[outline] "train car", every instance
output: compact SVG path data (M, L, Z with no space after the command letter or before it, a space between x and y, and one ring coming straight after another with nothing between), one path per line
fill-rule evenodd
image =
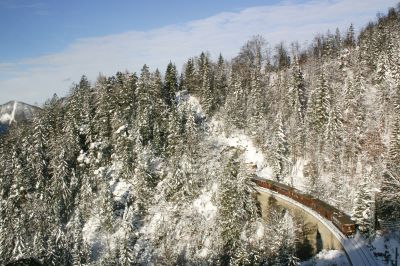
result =
M332 222L344 235L349 236L355 233L356 229L355 223L353 222L349 216L340 211L336 212L335 212L332 217Z
M257 186L263 187L266 188L271 189L271 184L266 181L268 180L257 178L252 178L252 181L257 184Z
M280 183L274 182L275 183L274 186L276 187L276 191L279 193L284 195L288 197L291 197L292 191L292 187L285 185Z
M297 189L293 189L292 192L291 198L301 203L306 206L311 208L312 206L312 204L315 198L312 196L308 194L304 193L301 191Z
M258 186L266 188L271 190L277 192L283 191L285 189L283 185L282 187L281 184L277 182L270 180L258 178L252 178L252 181L256 183Z
M332 217L335 212L338 211L337 209L330 205L318 199L314 199L311 205L311 208L322 216L329 220L332 220Z

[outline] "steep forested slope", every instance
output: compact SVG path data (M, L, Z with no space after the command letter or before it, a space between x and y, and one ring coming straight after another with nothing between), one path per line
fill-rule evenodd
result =
M221 145L216 139L215 123L227 135L240 133L251 137L267 158L274 170L271 178L290 183L352 214L366 234L373 233L375 212L380 220L399 220L400 206L400 33L399 12L392 8L387 15L368 25L356 39L352 27L343 35L339 33L318 35L310 46L302 48L294 43L289 50L281 43L270 53L262 37L255 37L243 46L238 56L227 62L221 55L215 63L206 53L188 60L180 76L172 63L168 65L164 76L144 66L140 73L119 73L111 77L100 76L93 87L84 76L65 99L53 97L31 123L17 127L0 139L0 264L22 257L35 257L47 264L57 265L84 264L116 265L143 264L214 264L286 264L295 257L301 226L287 214L273 210L268 221L263 222L249 182L250 173L240 150Z

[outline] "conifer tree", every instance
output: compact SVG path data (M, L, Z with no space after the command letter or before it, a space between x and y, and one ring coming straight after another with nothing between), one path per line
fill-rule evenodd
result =
M275 140L276 144L274 158L274 168L277 180L282 180L287 174L289 171L288 166L289 168L289 150L287 138L284 128L282 119L281 115L278 115L277 122L277 128L275 138L277 139Z
M335 33L334 39L335 41L335 46L337 50L341 50L340 49L342 45L342 38L339 28L336 28Z
M136 124L135 126L137 130L139 130L140 137L143 145L147 145L152 138L151 109L151 92L150 88L151 84L151 75L148 67L145 64L142 69L140 77L138 81L137 96L138 103L137 112Z
M202 77L201 92L201 103L202 107L206 114L210 115L213 111L214 106L213 105L213 91L211 67L208 57L204 56L204 58L202 58L203 64L201 70Z
M249 197L252 189L248 182L248 177L241 172L239 159L239 151L234 150L230 152L229 158L223 171L219 177L218 183L219 181L220 190L218 196L219 207L218 210L218 226L220 230L219 234L222 241L221 260L221 264L228 265L236 252L240 245L240 233L246 228L248 224L256 218L256 211L253 198Z
M265 108L264 97L262 89L261 70L261 62L262 58L259 49L257 49L256 54L254 60L254 65L251 72L251 100L250 98L251 103L249 103L250 109L250 120L249 122L251 127L257 128L257 125L260 120L263 120Z
M47 132L44 125L42 118L39 114L38 116L34 117L33 122L33 139L31 149L29 150L30 154L30 162L32 163L33 173L37 180L36 188L40 190L45 187L48 179L48 160L47 156L48 138Z
M181 144L179 122L179 116L177 111L172 111L174 112L170 112L168 120L167 136L166 140L167 140L166 154L170 159L173 156L177 155L176 151L178 150L178 146Z
M100 76L97 81L96 85L98 93L98 99L97 106L95 114L95 122L94 129L97 141L101 142L101 146L99 147L99 151L101 154L101 160L104 162L109 162L112 152L112 147L109 141L111 137L112 133L112 123L113 111L112 104L114 100L112 96L112 89L111 84L112 80L102 76Z
M54 158L51 162L52 168L52 178L51 187L52 193L55 197L54 200L60 208L60 217L64 217L62 218L66 220L66 216L69 212L70 202L71 201L70 178L71 173L67 162L65 156L65 150L62 148L58 148L59 154L56 154Z
M340 162L338 158L342 141L343 132L343 128L342 117L341 113L338 109L338 107L334 106L336 107L331 107L328 121L325 132L325 138L327 142L327 151L331 153L333 156L333 161L334 163L333 167L336 167L335 164Z
M389 145L387 165L387 171L383 173L383 178L381 186L381 192L379 193L380 203L379 208L380 216L385 219L390 220L397 220L400 215L400 117L399 113L400 109L400 85L397 88L397 95L395 95L394 104L394 111L395 111L391 128L390 140Z
M311 126L318 134L324 132L327 123L329 118L330 102L330 94L328 86L324 74L321 74L319 78L319 83L311 96L310 116L310 120Z
M240 76L236 73L231 73L228 91L229 91L225 104L225 113L227 117L226 120L232 125L243 130L246 119L246 97L244 92L243 83Z
M119 244L120 256L119 261L121 265L131 265L135 263L134 248L134 243L135 241L134 236L134 232L133 219L135 214L134 211L133 206L128 203L126 207L125 206L125 211L123 217L123 223L122 227L124 231L124 236Z
M101 201L100 212L100 217L103 230L107 232L111 231L111 230L113 226L113 217L112 198L112 194L109 187L105 187L103 193Z
M196 122L196 114L193 113L191 109L193 107L189 105L187 110L188 114L188 118L185 125L185 130L186 148L188 152L190 158L195 158L197 154L196 147L199 140L200 131Z
M191 57L187 62L186 64L184 78L183 82L184 86L184 87L188 92L192 94L196 94L196 86L197 88L196 79L196 71L194 63L194 61Z
M352 48L355 47L356 43L355 35L354 31L354 27L352 23L349 27L344 40L344 46L348 48Z
M389 149L390 165L392 166L393 170L395 173L400 175L400 120L400 85L397 85L393 101L394 102L393 106L394 114L392 125L390 142Z
M89 263L89 257L90 253L88 247L83 238L82 229L84 224L83 222L83 218L79 210L80 209L77 209L73 217L73 219L71 229L72 232L69 240L72 246L71 249L71 257L73 265L84 265L88 263Z
M217 64L215 68L215 72L214 93L214 99L215 105L219 107L223 105L225 103L227 91L228 81L226 70L226 64L224 59L220 53Z
M293 78L293 95L294 105L293 103L294 108L298 115L297 117L298 117L299 122L303 122L305 117L307 106L307 99L305 83L304 77L300 67L297 60L296 61L296 62L293 69L292 80Z
M369 187L369 183L368 176L364 175L357 192L352 217L358 226L358 229L365 234L369 234L373 228L373 213L372 207L373 209L373 204L371 195L371 191Z
M175 94L178 90L178 80L176 66L170 62L167 67L165 75L165 79L163 91L163 97L168 106L173 106L171 105L175 103Z

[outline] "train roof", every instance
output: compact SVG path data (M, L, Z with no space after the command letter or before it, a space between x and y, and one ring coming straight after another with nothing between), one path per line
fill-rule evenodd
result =
M293 190L294 188L290 186L283 183L278 182L273 180L261 178L259 177L255 177L251 179L254 181L259 181L266 182L282 189L289 190ZM303 192L302 194L304 194Z
M273 180L263 180L265 181L276 186L277 187L287 190L292 189L294 188L290 186L283 183L278 182Z
M346 214L341 211L336 211L338 212L334 212L333 217L333 219L337 219L341 224L354 224L354 220L353 222L352 219Z
M252 178L250 179L253 181L265 181L268 179L261 178L254 174Z
M293 188L293 192L295 192L297 194L311 198L315 198L313 196L307 193L295 188Z
M334 212L341 212L338 209L319 199L314 199L315 202L320 206L326 209L327 210Z

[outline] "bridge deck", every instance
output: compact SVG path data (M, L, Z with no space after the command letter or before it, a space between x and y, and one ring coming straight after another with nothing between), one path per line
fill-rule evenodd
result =
M314 217L322 223L338 240L341 244L351 264L355 266L362 265L369 266L373 266L378 265L374 257L361 238L357 237L353 238L348 238L341 233L332 223L332 222L326 219L313 210L302 204L286 196L280 194L274 191L256 186L257 191L263 193L267 193L274 196L279 198L305 211Z

